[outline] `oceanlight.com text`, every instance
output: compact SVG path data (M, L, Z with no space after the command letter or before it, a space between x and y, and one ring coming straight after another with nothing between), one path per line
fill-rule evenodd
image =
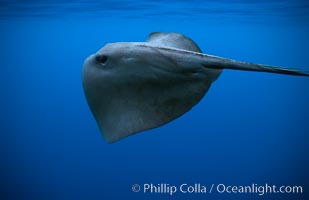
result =
M151 194L162 194L173 195L177 193L188 194L209 194L213 193L224 194L255 194L261 196L268 194L303 194L303 186L299 186L283 185L279 186L266 183L261 185L253 183L248 185L229 185L221 183L217 184L207 184L197 183L191 184L185 183L177 185L166 183L161 183L157 184L151 183L146 183L142 184L136 184L132 185L132 192L139 192Z

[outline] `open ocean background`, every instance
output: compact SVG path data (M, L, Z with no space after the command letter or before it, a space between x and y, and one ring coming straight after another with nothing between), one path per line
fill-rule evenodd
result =
M309 179L309 78L272 74L225 70L199 104L180 118L162 127L129 137L113 144L107 144L103 139L84 97L81 81L81 70L84 59L107 43L122 41L145 41L150 31L179 32L193 39L205 53L244 61L309 70L309 2L298 0L240 0L198 1L169 0L137 1L132 0L82 1L12 1L0 0L0 7L0 114L0 200L62 200L167 199L308 199ZM178 193L172 196L166 194L134 193L131 188L133 184L145 183L179 185L183 183L191 184L200 183L208 187L212 184L239 185L266 184L303 186L304 194L220 194L215 192L211 194L186 194Z

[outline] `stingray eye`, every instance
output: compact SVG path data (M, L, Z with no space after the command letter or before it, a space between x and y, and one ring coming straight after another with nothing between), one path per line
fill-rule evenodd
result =
M103 64L107 61L107 57L103 55L97 55L95 58L97 62Z

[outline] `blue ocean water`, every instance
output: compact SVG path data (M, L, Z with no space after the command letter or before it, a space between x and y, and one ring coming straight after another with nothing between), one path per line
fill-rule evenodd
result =
M2 1L0 3L0 53L1 66L0 93L1 124L0 135L0 198L5 200L101 199L305 199L308 194L309 144L309 79L304 77L226 70L222 74L199 104L180 118L164 126L129 137L113 144L108 144L103 140L84 96L81 81L81 70L84 59L107 43L121 41L144 41L149 33L154 31L182 33L193 39L206 53L239 60L308 70L309 34L309 3L305 1L274 0L270 1L241 0L199 1L194 0L146 1L122 0L110 1ZM216 187L221 184L228 186L264 185L289 186L303 186L303 194L225 193L215 192ZM205 185L208 191L213 183L215 187L213 193L183 193L179 191L172 195L162 192L143 191L144 184L179 186L183 184L193 185L198 184ZM132 192L133 184L140 184L142 191Z

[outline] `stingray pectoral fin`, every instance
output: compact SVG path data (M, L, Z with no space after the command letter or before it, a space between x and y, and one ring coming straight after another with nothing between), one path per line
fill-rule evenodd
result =
M286 68L282 67L265 65L261 64L256 64L238 61L233 60L214 56L206 55L205 54L202 64L205 67L211 69L227 69L238 70L251 71L264 72L282 74L292 75L303 76L309 76L309 72L299 70L295 69Z

